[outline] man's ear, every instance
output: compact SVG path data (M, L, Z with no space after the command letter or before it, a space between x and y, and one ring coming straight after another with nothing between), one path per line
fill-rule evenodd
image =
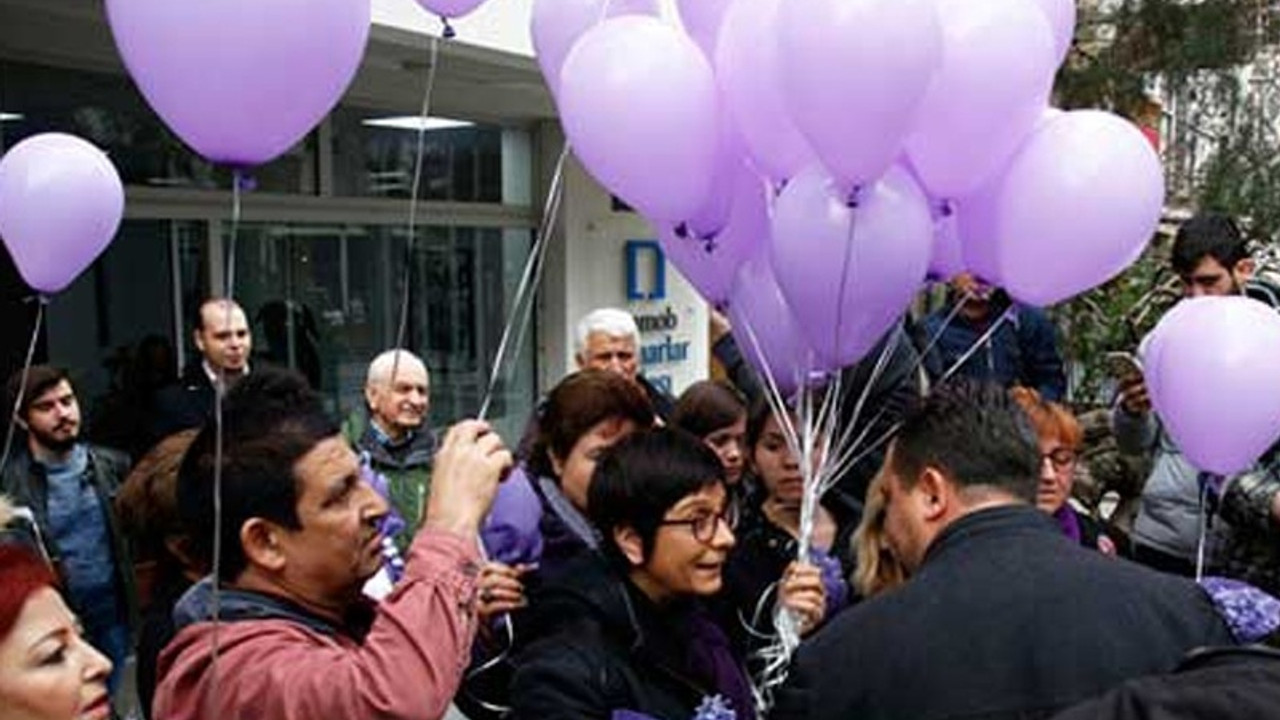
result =
M371 412L374 408L376 399L377 391L374 385L367 383L364 388L364 397L366 402L366 406Z
M575 363L578 370L583 370L586 366L584 354L580 352L574 354Z
M613 538L616 545L632 566L640 567L645 563L644 544L640 534L633 528L629 526L621 526L614 529Z
M205 349L201 331L198 329L193 330L193 343L199 351L203 353Z
M1237 282L1243 282L1252 278L1255 273L1256 269L1255 261L1251 258L1245 258L1236 262L1233 269L1233 273Z
M917 500L920 504L923 518L928 521L935 522L943 518L951 510L954 503L954 493L951 484L942 472L936 468L927 466L919 477L916 488L917 492Z
M242 525L240 532L240 540L245 555L250 565L258 566L271 571L280 571L286 566L286 558L281 540L283 531L280 527L264 519L255 517L248 520Z

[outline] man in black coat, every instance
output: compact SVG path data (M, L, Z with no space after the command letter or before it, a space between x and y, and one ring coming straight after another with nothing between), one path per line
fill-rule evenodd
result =
M906 584L846 611L799 651L788 685L781 690L772 720L857 718L861 720L1027 720L1043 718L1071 704L1099 694L1130 678L1171 671L1187 652L1204 645L1231 645L1233 638L1206 595L1193 583L1083 549L1068 539L1033 505L1040 459L1033 430L1004 390L993 385L961 381L935 389L907 418L890 449L882 472L886 486L885 536L891 550L913 576Z
M212 417L216 398L215 388L220 381L229 389L238 379L249 372L249 359L252 349L252 335L243 309L233 300L211 297L200 304L193 334L194 342L201 355L198 362L189 364L177 383L161 389L156 394L147 431L147 448L169 435L189 428L201 426Z

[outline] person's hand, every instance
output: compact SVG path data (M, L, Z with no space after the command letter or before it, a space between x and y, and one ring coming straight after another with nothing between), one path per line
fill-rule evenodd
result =
M1120 396L1120 403L1122 410L1131 415L1143 415L1150 411L1151 403L1147 389L1142 375L1135 375L1121 381L1119 392Z
M524 586L521 578L533 568L529 565L519 565L513 566L498 562L490 561L482 567L477 580L477 610L481 621L485 623L496 617L527 605L527 599L524 593Z
M424 510L424 526L469 537L476 534L494 499L500 479L514 461L497 434L484 421L464 420L450 429L435 457L429 499Z
M799 621L799 632L804 636L820 624L826 612L826 593L820 570L815 565L793 561L787 568L779 585L779 602L781 606L795 615Z
M732 326L730 321L726 315L714 308L709 308L709 320L710 344L715 345L720 339L729 334L732 330Z

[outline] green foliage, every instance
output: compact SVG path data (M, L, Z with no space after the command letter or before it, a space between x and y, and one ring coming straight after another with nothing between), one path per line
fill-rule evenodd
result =
M1056 79L1055 100L1061 108L1100 107L1133 117L1151 104L1151 89L1159 87L1165 98L1177 98L1181 132L1167 139L1164 154L1170 187L1170 205L1181 205L1183 214L1199 209L1213 209L1234 214L1269 254L1280 234L1280 140L1273 126L1280 94L1261 83L1270 81L1265 72L1241 72L1242 67L1258 64L1262 47L1275 39L1265 5L1239 0L1205 0L1195 3L1170 0L1121 0L1104 7L1082 5L1073 54ZM1161 236L1120 278L1053 309L1063 334L1063 350L1070 366L1076 403L1084 408L1106 402L1110 385L1104 356L1108 350L1133 350L1175 298L1174 281L1166 267L1168 236Z

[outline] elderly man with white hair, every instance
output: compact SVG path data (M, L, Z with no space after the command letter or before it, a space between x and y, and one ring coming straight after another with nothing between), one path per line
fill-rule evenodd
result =
M648 381L639 371L639 329L633 316L627 311L615 308L599 308L588 313L577 324L575 338L575 360L579 369L598 369L614 372L637 384L650 399L656 415L666 422L674 408L674 398Z
M432 462L437 444L435 435L426 425L429 402L429 378L427 368L420 358L408 351L392 349L380 354L370 363L364 388L365 408L352 413L344 425L344 435L358 453L367 457L372 469L386 477L390 502L399 515L414 526L397 537L401 543L411 539L420 519L423 502L428 493Z

